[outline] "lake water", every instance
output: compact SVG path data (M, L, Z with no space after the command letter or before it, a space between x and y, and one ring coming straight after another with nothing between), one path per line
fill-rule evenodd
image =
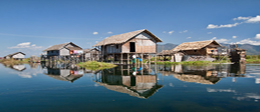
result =
M39 112L78 111L133 111L148 111L152 112L165 111L208 111L212 112L227 111L260 111L260 64L232 65L219 65L197 66L184 66L180 65L172 66L155 65L147 66L147 65L132 67L134 66L119 66L115 68L98 71L85 70L74 66L64 65L55 65L49 66L37 64L32 65L24 64L26 65L5 66L0 63L0 112L27 111Z

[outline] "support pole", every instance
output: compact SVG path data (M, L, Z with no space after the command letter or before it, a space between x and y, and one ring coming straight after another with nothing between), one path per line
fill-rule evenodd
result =
M120 64L123 64L123 54L122 52L120 57L121 59L120 60Z
M151 65L151 55L150 54L148 55L149 59L149 65Z
M113 59L112 63L115 63L115 54L113 52Z
M127 66L129 63L129 53L127 53Z

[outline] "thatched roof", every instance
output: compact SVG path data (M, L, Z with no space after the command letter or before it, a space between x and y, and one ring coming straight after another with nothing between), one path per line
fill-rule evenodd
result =
M209 85L215 84L221 79L216 77L214 78L213 76L212 79L207 79L204 77L200 75L186 74L181 74L183 75L177 74L173 74L174 77L182 81L188 82L192 82L204 84L211 84Z
M235 48L235 50L240 51L247 51L245 49L239 48Z
M83 52L86 53L92 52L99 53L100 51L98 49L94 48L90 49L84 49Z
M169 56L177 52L170 50L162 50L161 52L156 55L161 56Z
M152 33L145 29L141 30L139 30L135 31L122 34L116 35L111 36L106 38L100 42L94 45L95 46L99 46L113 44L120 44L128 41L129 40L133 38L139 34L143 32L147 33L148 34L156 40L156 42L162 42L162 40L154 35Z
M196 50L201 49L207 46L216 47L220 47L221 45L214 40L206 40L208 41L203 41L189 42L183 43L179 45L173 49L171 50L174 51L179 51L192 50ZM214 46L209 44L211 44L211 43L215 44Z
M67 43L66 43L55 45L54 45L42 51L50 51L55 50L59 50L65 47L65 49L68 44L71 44L76 47L69 47L66 49L73 50L82 50L82 48L71 42Z

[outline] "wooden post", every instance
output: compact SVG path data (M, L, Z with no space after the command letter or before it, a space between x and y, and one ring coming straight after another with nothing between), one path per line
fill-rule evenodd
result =
M149 59L149 66L151 63L151 55L150 54L148 55Z
M123 65L119 65L121 66L121 74L123 77Z
M115 54L113 52L113 59L112 63L115 63Z
M142 59L141 64L143 64L143 54L141 54L141 61Z
M155 54L155 60L154 61L156 65L157 58L157 54Z
M127 53L127 66L129 63L129 53Z
M120 62L120 64L123 64L123 53L121 53Z

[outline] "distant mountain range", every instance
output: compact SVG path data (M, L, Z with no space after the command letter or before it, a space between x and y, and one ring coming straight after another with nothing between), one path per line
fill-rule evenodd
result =
M246 54L251 55L260 55L260 46L253 45L247 44L237 44L238 48L241 48L247 50L246 53ZM163 50L170 50L176 47L177 46L178 46L177 44L167 43L165 44L158 44L157 51L158 53L162 51ZM228 46L231 44L225 44L221 43L222 46Z

